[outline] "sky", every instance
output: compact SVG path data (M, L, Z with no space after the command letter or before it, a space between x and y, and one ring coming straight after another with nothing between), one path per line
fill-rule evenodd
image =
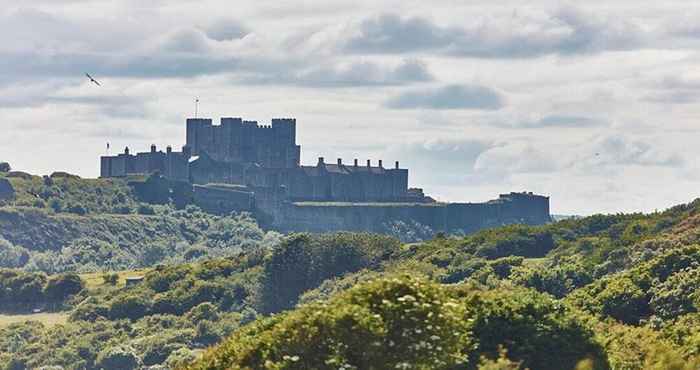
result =
M302 145L302 164L316 164L316 157L396 162L409 169L409 183L441 201L480 202L510 191L529 191L549 196L552 213L577 215L661 210L700 196L700 68L700 3L696 1L594 0L575 2L532 0L445 0L193 1L0 0L0 158L16 169L38 174L66 171L90 178L99 175L99 159L110 142L112 155L129 145L132 152L149 150L150 145L181 147L185 140L185 119L194 115L196 97L200 118L241 117L265 124L277 117L297 118L297 142ZM85 76L87 71L103 85L93 85Z

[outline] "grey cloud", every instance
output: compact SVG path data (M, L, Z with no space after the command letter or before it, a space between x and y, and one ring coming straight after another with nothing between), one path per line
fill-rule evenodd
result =
M324 66L307 68L293 67L287 70L244 77L241 81L251 84L287 84L314 87L340 87L401 85L409 83L432 81L434 78L424 63L416 60L407 60L394 67L381 65L373 62L355 62L348 64L333 64Z
M209 38L200 30L192 28L188 29L184 29L178 30L168 37L161 46L162 51L172 52L195 53L206 53L211 50L208 42Z
M346 50L357 52L384 53L396 53L439 48L448 45L451 41L450 31L442 28L425 19L419 18L402 18L394 14L386 14L374 19L369 19L362 22L359 27L359 34L349 39L346 46Z
M561 114L550 114L536 120L527 120L506 122L500 121L493 121L488 124L497 127L526 129L533 128L586 128L602 126L608 126L609 122L601 118L575 115Z
M572 8L562 8L546 17L512 17L493 20L469 20L467 25L463 27L443 26L423 18L405 18L392 14L387 14L362 22L357 31L346 43L345 50L357 53L403 53L419 51L435 51L450 55L485 58L526 58L552 54L568 55L597 52L608 50L621 50L639 47L646 36L638 26L618 20L599 19Z
M694 91L682 90L680 91L670 91L657 93L653 93L643 97L643 100L648 102L664 104L689 104L696 103L700 101L700 91Z
M494 143L488 140L468 139L449 140L442 139L420 142L414 142L391 147L386 156L394 158L400 158L404 166L411 168L412 176L423 176L417 180L423 183L441 184L448 183L463 183L465 176L473 172L477 158L483 153L494 147Z
M27 85L22 85L22 92L18 93L18 86L12 85L0 91L0 108L35 108L53 105L72 106L80 106L88 108L92 113L100 116L121 119L143 118L151 115L148 105L154 98L146 96L130 96L123 94L113 94L101 92L97 89L94 95L80 95L62 92L60 90L78 86L74 81L53 81L49 82Z
M242 38L250 33L248 29L235 20L225 19L221 19L203 28L205 33L211 40L222 41L233 40Z
M480 154L476 161L474 167L484 180L490 179L496 181L500 181L512 174L517 173L547 173L557 171L560 166L550 152L549 154L536 146L532 145L532 139L525 142L519 142L505 143L495 146Z
M505 99L500 93L493 89L487 87L475 85L449 85L442 87L411 91L403 93L390 99L385 102L386 107L394 109L413 109L417 108L440 109L466 109L497 110L505 106Z
M679 167L685 162L682 157L676 153L670 153L655 148L650 144L644 141L631 139L622 135L611 135L601 139L595 144L594 149L598 154L592 160L594 163L606 165L629 165L652 166Z
M664 104L686 104L695 103L700 101L700 80L674 76L668 76L642 85L651 89L653 91L642 97L642 101Z

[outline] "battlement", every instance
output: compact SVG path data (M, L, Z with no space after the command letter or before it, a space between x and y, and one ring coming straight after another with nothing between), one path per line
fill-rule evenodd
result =
M190 158L190 151L187 146L183 147L182 152L174 152L171 146L167 147L165 152L157 149L156 145L151 145L149 152L140 152L132 155L128 147L125 148L124 152L113 156L105 156L101 157L101 177L105 178L112 177L124 177L134 175L146 175L158 172L171 179L185 181L189 181L189 177L188 162Z
M205 154L218 161L227 162L256 163L264 167L273 168L294 168L299 166L301 148L296 143L296 120L292 118L273 118L270 124L260 124L256 121L244 120L238 117L222 117L219 125L212 124L212 120L207 118L187 119L187 146L191 148L193 155L198 156Z

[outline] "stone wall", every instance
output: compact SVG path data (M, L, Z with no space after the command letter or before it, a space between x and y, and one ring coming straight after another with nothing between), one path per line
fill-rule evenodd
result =
M551 221L549 213L549 198L528 194L524 197L503 195L499 199L484 203L347 203L331 202L327 203L313 202L287 203L272 212L272 228L287 232L293 231L326 232L345 230L346 231L359 231L382 232L386 224L393 221L414 221L430 227L435 231L444 231L448 232L461 231L469 233L485 228L511 224L541 225Z
M255 208L255 198L253 193L244 187L237 187L221 185L194 185L194 203L205 211L214 214L229 214L233 212L249 211L252 212Z

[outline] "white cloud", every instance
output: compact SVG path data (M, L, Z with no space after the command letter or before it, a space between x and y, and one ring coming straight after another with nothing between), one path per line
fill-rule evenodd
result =
M86 176L96 176L106 140L116 148L146 149L151 144L180 146L184 141L184 119L193 113L195 96L200 98L200 115L213 117L237 115L265 121L274 116L296 116L304 160L313 162L315 156L397 159L410 169L410 181L443 200L480 201L511 190L531 190L551 195L554 212L572 213L663 208L698 196L695 159L700 153L694 139L699 133L700 74L695 73L700 39L686 1L672 0L639 6L639 2L594 0L571 7L552 7L552 1L477 1L457 3L450 1L306 1L303 5L241 1L233 8L225 1L41 1L4 7L0 17L0 69L0 157L20 169L43 174L62 168ZM88 71L103 83L102 89L89 84L83 74Z

